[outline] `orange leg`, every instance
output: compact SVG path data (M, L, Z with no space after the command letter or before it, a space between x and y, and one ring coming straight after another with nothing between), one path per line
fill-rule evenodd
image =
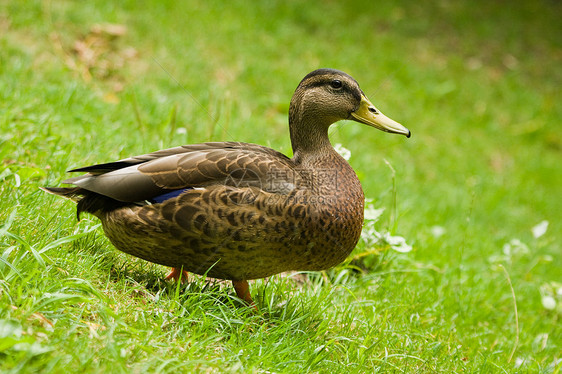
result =
M174 279L177 283L181 278L181 282L184 283L188 281L188 272L179 268L177 268L173 267L170 273L166 276L165 280Z
M237 281L233 280L232 283L238 297L243 300L249 305L254 307L254 309L257 309L255 304L252 299L249 290L249 285L247 280L243 280Z

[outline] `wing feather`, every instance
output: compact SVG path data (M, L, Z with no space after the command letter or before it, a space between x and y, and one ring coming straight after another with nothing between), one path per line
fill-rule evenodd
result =
M224 142L211 142L171 148L114 162L95 165L71 170L88 172L88 174L66 180L65 183L70 183L80 187L121 201L132 202L147 200L171 190L192 187L202 187L219 184L237 187L258 187L269 192L278 192L275 186L280 184L269 183L273 172L283 171L285 176L295 174L295 165L288 157L270 148L248 143Z

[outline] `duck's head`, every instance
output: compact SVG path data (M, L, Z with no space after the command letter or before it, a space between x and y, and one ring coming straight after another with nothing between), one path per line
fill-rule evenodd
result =
M376 128L386 132L400 134L410 137L410 131L402 125L386 116L372 104L360 88L356 80L346 73L333 69L318 69L305 76L298 86L291 101L289 117L293 145L307 142L304 138L306 134L314 139L316 136L315 132L325 132L331 124L340 120L353 120Z

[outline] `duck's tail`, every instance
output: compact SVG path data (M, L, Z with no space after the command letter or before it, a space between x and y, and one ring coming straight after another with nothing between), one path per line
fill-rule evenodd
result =
M77 203L77 219L80 220L80 213L85 212L90 213L100 218L106 212L131 203L124 203L88 190L78 187L40 187L40 189L48 193L60 196L71 200Z
M70 199L75 202L78 202L86 195L83 189L79 187L38 187L42 190L48 193Z

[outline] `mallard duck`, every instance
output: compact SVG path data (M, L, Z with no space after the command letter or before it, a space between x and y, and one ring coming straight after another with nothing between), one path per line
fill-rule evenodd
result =
M247 281L287 271L316 271L328 269L344 261L357 243L362 229L364 209L364 193L354 170L333 148L328 137L328 127L339 120L351 120L371 126L383 131L410 136L409 130L381 113L368 99L354 79L346 73L331 69L318 69L306 75L296 89L289 107L289 128L293 154L292 159L273 149L254 144L237 142L211 142L177 147L107 163L69 170L86 174L63 181L75 187L44 187L46 192L69 198L77 202L77 215L84 211L100 218L106 236L118 250L154 263L172 267L172 271L167 278L186 279L188 272L232 281L238 297L253 304Z

